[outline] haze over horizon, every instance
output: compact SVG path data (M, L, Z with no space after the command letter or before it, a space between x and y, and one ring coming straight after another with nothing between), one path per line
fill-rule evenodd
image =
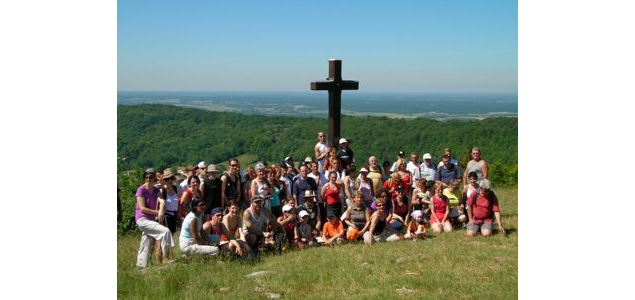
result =
M291 1L268 2L248 1L225 3L191 1L175 3L166 1L118 1L118 80L118 91L155 91L178 92L190 91L281 92L307 91L311 81L324 80L328 74L327 61L331 58L342 59L342 78L360 82L360 92L417 93L457 93L518 94L517 1L491 1L479 3L464 0L449 3L429 1L405 1L398 4L361 1L302 3Z

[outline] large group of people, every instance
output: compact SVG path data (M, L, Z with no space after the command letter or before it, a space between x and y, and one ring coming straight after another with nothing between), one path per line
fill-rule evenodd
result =
M478 147L471 148L471 159L463 170L449 148L445 149L437 165L430 153L424 153L420 162L418 152L412 152L407 162L403 151L399 151L393 164L386 160L381 166L374 155L360 165L345 138L341 138L337 149L327 146L324 132L319 132L314 150L314 158L308 156L297 165L290 156L277 163L258 162L241 173L239 160L233 158L228 160L227 170L221 173L215 165L204 162L185 168L179 167L177 172L170 168L160 171L148 168L144 173L144 182L136 191L135 221L142 234L137 259L137 267L147 267L149 252L154 248L157 263L169 262L171 249L174 245L174 235L178 234L179 247L183 255L196 254L207 256L222 255L254 258L261 251L269 249L280 251L291 248L301 249L320 245L329 246L347 242L373 243L409 239L425 239L429 232L441 233L456 230L465 230L467 236L492 235L494 221L499 232L505 233L499 211L499 204L488 177L488 167Z

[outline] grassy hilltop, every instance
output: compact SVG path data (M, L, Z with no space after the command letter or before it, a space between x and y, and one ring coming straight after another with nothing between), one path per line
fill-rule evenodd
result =
M174 298L189 299L224 298L228 299L267 298L275 294L287 299L307 298L316 299L347 298L415 298L452 299L463 298L514 299L518 297L518 237L517 192L515 188L501 188L495 190L500 201L503 222L508 232L507 236L497 234L488 238L467 238L464 230L448 233L433 235L424 241L403 241L375 244L370 247L362 244L348 244L332 248L326 247L290 251L279 255L264 256L259 263L251 264L215 259L181 258L175 263L164 266L152 266L143 272L135 268L136 255L139 244L139 234L119 236L117 266L118 272L117 289L119 298ZM268 271L266 275L255 277L245 276L257 271ZM174 257L180 257L177 245Z

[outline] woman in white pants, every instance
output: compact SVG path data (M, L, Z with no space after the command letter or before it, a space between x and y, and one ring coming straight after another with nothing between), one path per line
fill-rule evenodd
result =
M164 215L159 209L158 202L159 188L155 187L156 176L153 169L147 169L144 173L145 182L137 189L136 196L137 201L135 207L135 219L138 227L142 233L139 251L137 257L137 266L143 268L147 267L148 256L151 246L153 240L159 241L161 251L156 251L158 263L162 263L164 258L169 258L170 248L174 246L170 230L156 221L163 221Z
M180 233L179 240L180 249L182 253L187 254L194 253L204 255L215 255L219 253L219 247L208 245L206 239L200 235L203 225L202 217L206 207L206 203L200 199L195 197L190 202L190 211L183 221Z

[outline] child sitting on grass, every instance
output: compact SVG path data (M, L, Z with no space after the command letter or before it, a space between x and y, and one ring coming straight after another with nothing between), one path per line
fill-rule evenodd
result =
M335 243L339 243L343 242L345 234L343 223L339 219L333 212L328 215L328 221L323 227L321 239L318 240L319 243L323 243L325 245L334 245Z
M425 220L424 222L423 214L421 210L416 210L411 213L411 217L407 226L407 232L404 237L407 239L425 239L427 232L425 225Z
M306 247L310 247L314 245L313 237L312 232L313 231L311 225L308 224L309 218L309 213L303 209L299 214L300 221L302 222L295 227L295 236L294 238L296 247L301 249Z

